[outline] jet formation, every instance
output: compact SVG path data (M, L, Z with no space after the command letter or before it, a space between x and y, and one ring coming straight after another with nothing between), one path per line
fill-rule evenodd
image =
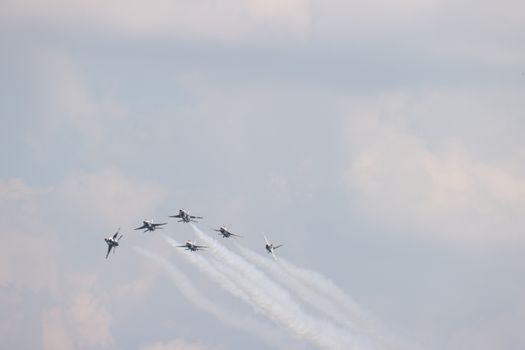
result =
M190 215L189 211L180 208L178 214L169 216L172 218L179 218L178 222L188 223L193 222L197 223L196 219L203 219L203 216L198 216ZM106 257L107 260L111 250L114 252L119 245L119 241L123 236L120 232L120 227L114 235L104 239L108 246ZM162 229L164 225L169 224L166 222L156 223L151 220L143 220L142 225L133 230L145 230L142 232L152 232L158 229ZM243 236L231 232L229 227L223 225L218 228L212 229L224 238L239 237ZM184 245L177 246L193 252L207 248L207 246L203 246L197 245L195 241L188 240ZM282 246L282 244L276 245L269 243L267 237L264 235L266 250L275 258L274 250Z

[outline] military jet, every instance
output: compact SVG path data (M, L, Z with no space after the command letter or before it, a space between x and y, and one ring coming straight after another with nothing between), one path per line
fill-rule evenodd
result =
M242 236L233 233L229 231L229 228L225 228L227 227L224 225L222 226L221 226L217 229L212 229L215 231L219 232L223 237L224 238L228 238L232 236L236 237L240 237Z
M274 258L275 260L276 258L276 257L274 253L274 250L282 246L282 244L280 244L276 246L273 245L273 243L269 243L266 236L264 236L266 244L265 247L269 254L270 252Z
M150 220L144 220L143 223L143 225L134 229L135 230L139 230L144 229L144 232L153 231L155 231L156 229L160 229L163 227L159 227L165 225L168 223L154 223Z
M193 219L201 219L204 217L194 216L190 215L189 212L184 209L179 209L179 213L175 215L169 216L170 217L175 218L179 218L178 222L183 222L187 223L192 222L199 222Z
M196 241L191 242L193 241L188 240L185 244L185 245L178 246L176 247L186 248L185 250L195 251L200 250L205 248L209 248L206 246L202 246L196 245Z
M119 241L123 236L124 235L120 235L117 239L118 234L119 235L120 227L113 236L106 238L104 238L105 242L108 244L108 248L106 256L106 260L107 259L113 247L113 252L115 252L117 246L119 246Z

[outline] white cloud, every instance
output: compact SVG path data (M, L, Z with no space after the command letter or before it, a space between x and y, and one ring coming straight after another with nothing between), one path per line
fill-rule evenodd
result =
M84 293L75 296L69 304L58 306L43 312L42 323L42 348L47 349L51 349L64 350L78 348L106 348L112 345L114 342L111 332L111 316L94 296Z
M42 162L52 162L59 152L49 151L61 140L67 140L68 146L74 149L85 149L92 154L96 154L102 150L111 152L114 148L107 145L104 141L113 139L121 134L110 134L109 130L116 125L125 125L128 115L126 109L113 98L112 93L109 89L94 90L90 87L81 66L75 62L70 55L52 50L40 48L36 50L29 50L28 66L23 68L29 76L28 90L31 108L37 111L30 117L32 121L29 125L25 125L21 133L24 143L30 146L32 151L31 157Z
M67 323L61 310L57 308L45 311L42 320L42 349L47 350L69 350L74 349L74 345L69 333L67 326Z
M94 296L87 294L80 294L73 299L68 309L68 316L71 321L72 327L75 331L77 335L77 341L80 345L84 346L101 348L102 347L108 347L112 345L114 341L110 330L111 322L111 316Z
M14 178L5 180L0 179L0 208L3 216L10 222L20 222L27 217L31 217L37 214L39 202L45 194L50 192L50 188L43 188L31 187L19 178Z
M345 1L335 1L313 1L311 6L313 15L311 33L325 42L331 42L339 46L344 42L353 45L359 45L358 55L369 50L368 56L388 54L388 58L404 57L404 62L411 62L415 58L421 58L415 64L434 59L439 59L443 68L454 69L458 63L484 64L493 65L499 69L512 64L516 70L520 68L525 57L525 49L523 44L525 28L521 14L525 11L525 3L509 0L497 2L473 2L469 0L451 1L426 0L422 1L405 0L396 2L383 0L365 2ZM372 60L381 60L385 58L371 57Z
M82 26L98 30L135 35L190 38L233 41L265 37L269 32L279 40L280 35L296 37L304 36L308 29L309 17L307 0L290 0L272 1L252 0L246 1L228 0L218 3L213 1L157 0L146 2L137 0L127 1L120 0L111 2L97 1L78 1L74 3L62 0L49 2L29 1L20 2L12 1L4 2L0 9L1 16L6 21L26 23L43 23L51 25Z
M45 96L46 105L42 106L49 111L49 117L47 121L48 128L64 128L71 127L86 138L90 144L94 144L107 135L108 126L115 122L125 122L126 111L108 96L109 91L98 91L99 97L95 97L88 87L82 71L68 55L55 52L37 53L36 61L39 77L35 83L39 86L39 93Z
M167 342L159 342L145 345L140 348L142 350L206 350L211 348L205 346L198 343L192 343L182 340L178 339Z
M55 257L60 252L58 236L46 228L34 224L35 217L40 217L42 206L51 190L46 188L31 187L20 179L15 178L7 180L0 180L0 201L1 217L4 224L3 230L0 234L0 286L14 286L39 291L58 293L57 283L59 278L58 268Z
M17 178L6 180L0 180L0 196L3 202L6 201L27 202L32 200L36 196L47 192L47 189L34 188L24 183L21 179Z
M56 257L60 251L60 241L56 235L45 232L41 232L37 235L7 227L8 234L0 234L0 287L13 286L21 288L28 288L36 292L50 292L57 296L61 290L58 285L61 275Z
M417 111L426 110L436 101L430 102L429 95L413 96L396 93L362 104L362 108L354 108L346 122L345 135L349 146L352 159L345 178L346 185L350 192L354 208L374 219L392 227L411 230L423 235L429 234L436 238L455 241L484 242L504 241L521 239L521 228L524 224L520 214L525 208L525 185L524 168L515 168L521 157L519 148L503 155L504 163L471 154L465 146L466 138L451 137L448 131L435 130L441 137L432 136L427 138L412 127L414 120L440 118L440 114L420 115ZM452 118L466 118L477 128L476 121L484 119L478 115L462 115L451 109ZM505 100L481 101L489 114L494 111L489 105L494 102L506 110ZM445 94L439 98L439 104L454 108L454 102ZM477 105L483 96L473 93L466 104ZM512 120L508 115L491 115L494 120L504 118ZM419 107L414 108L415 99Z
M457 329L454 333L446 347L451 350L474 349L484 350L499 349L519 349L525 342L525 335L523 334L521 326L525 320L525 300L520 300L517 304L510 309L500 310L484 317L480 317L471 322L463 328Z
M101 221L116 227L125 223L136 223L145 218L153 219L145 215L153 215L155 209L164 198L164 194L160 186L128 177L117 169L107 169L90 173L76 173L68 177L60 188L61 200L70 205L63 209L81 221L83 217L88 221ZM90 213L88 219L84 213Z
M138 277L133 273L118 278L118 283L107 292L102 286L109 281L100 279L98 270L79 268L87 261L93 262L93 251L84 249L78 245L80 234L73 239L70 229L73 225L84 231L87 223L94 222L99 226L116 228L117 224L127 223L131 225L146 212L152 213L163 197L160 187L127 176L118 170L110 169L96 172L72 174L62 182L52 187L42 188L31 186L20 179L0 180L0 204L2 221L4 225L0 238L0 291L22 304L28 301L24 299L31 297L31 308L19 309L21 320L30 320L42 312L42 347L46 349L96 348L110 347L114 341L111 333L112 317L109 311L105 309L104 303L117 299L125 303L143 296L155 283L156 274ZM17 321L10 324L11 330L6 341L10 344L21 344L25 341L19 335L38 332L29 324ZM91 237L83 236L83 244L92 247L99 246L99 259L103 259L106 247L101 238L108 232L101 232L95 243ZM52 310L44 310L50 302L56 305ZM71 248L76 248L74 255L68 254Z

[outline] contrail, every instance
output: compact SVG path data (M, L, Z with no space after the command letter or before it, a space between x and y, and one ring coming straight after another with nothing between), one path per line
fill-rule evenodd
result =
M334 321L353 330L356 330L356 325L341 308L340 305L336 304L330 299L318 293L318 291L312 288L281 267L279 261L270 260L238 244L234 244L243 256L253 263L263 268L281 283L300 297L303 301L311 306L324 315L329 317Z
M370 317L367 312L331 280L316 272L295 266L286 260L281 258L279 264L288 274L293 276L299 280L305 285L320 294L325 296L335 304L344 309L352 318L353 322L360 324L369 324Z
M193 285L184 273L183 273L167 260L152 252L139 247L132 248L141 255L149 259L154 261L164 269L170 276L180 292L185 297L196 307L214 316L219 320L235 328L247 331L262 339L274 348L279 346L277 340L278 335L276 334L275 330L249 317L233 314L231 310L227 310L212 302L198 291Z
M187 254L186 251L177 249L176 251L185 259L198 268L207 275L216 281L221 287L229 292L234 296L240 298L249 304L249 296L241 289L224 273L218 269L200 254ZM180 243L166 235L162 234L163 238L172 246L176 248L181 245ZM255 308L255 311L259 312L260 310Z
M297 267L281 257L278 262L266 258L236 243L237 249L249 260L255 264L262 267L281 283L293 291L306 303L310 305L321 313L329 317L334 321L351 329L357 332L362 332L375 339L386 348L406 348L406 346L398 344L400 341L374 321L370 315L349 296L329 279L316 272L302 268Z
M405 349L413 349L414 345L407 342L394 334L375 320L369 312L362 307L356 302L330 279L317 272L302 268L296 266L284 259L280 259L279 264L286 271L291 275L297 278L308 287L320 294L325 296L326 300L332 301L333 305L338 306L351 317L351 321L361 330L369 336L377 340L385 349Z
M294 335L310 342L324 349L376 349L367 338L355 335L349 331L335 326L327 321L313 317L303 311L287 291L271 280L262 272L253 265L240 256L232 252L191 224L197 235L210 246L209 252L220 262L219 269L225 265L229 266L228 274L235 282L266 315L277 324L286 328Z

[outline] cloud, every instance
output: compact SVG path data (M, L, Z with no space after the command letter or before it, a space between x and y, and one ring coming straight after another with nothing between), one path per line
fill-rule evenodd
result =
M44 312L42 319L42 348L45 350L67 350L74 349L74 345L67 328L67 323L61 310L56 308Z
M146 215L152 215L154 210L164 198L164 193L159 185L131 178L114 167L102 170L88 173L81 172L70 175L59 189L61 201L69 204L65 210L80 220L84 217L84 220L104 222L114 227L127 223L138 222ZM84 215L89 212L89 219Z
M19 178L0 180L0 216L5 224L0 235L0 287L14 286L20 288L28 288L35 292L58 293L59 267L55 258L60 251L58 236L46 227L35 224L35 218L40 217L42 208L45 204L51 189L34 187L28 185Z
M83 70L70 55L47 49L32 50L25 54L30 55L27 69L31 72L27 79L31 80L29 91L33 107L38 110L38 114L34 116L34 122L26 131L24 135L25 141L32 146L32 156L43 161L49 161L54 154L48 151L60 140L65 140L70 144L74 139L74 144L71 149L83 147L95 154L99 152L102 142L116 136L108 134L110 127L116 124L121 125L125 123L127 116L126 110L112 98L111 92L106 89L95 91L90 88ZM104 144L106 149L111 149L108 145Z
M428 95L419 96L419 107L414 108L414 97L395 93L377 99L361 108L355 108L346 121L345 134L352 158L345 177L345 182L350 194L354 208L375 220L398 229L407 229L422 235L430 235L435 238L454 241L477 242L511 241L521 238L521 228L523 224L519 213L525 209L525 179L522 168L516 168L515 164L519 164L520 151L504 155L506 162L483 158L468 151L468 138L450 138L450 131L435 130L444 134L437 137L430 132L427 137L413 127L414 121L420 118L439 118L439 115L422 116L417 111L430 109L428 105L432 105ZM454 102L446 96L442 96L439 103L446 106ZM473 94L470 102L476 106L479 95ZM477 115L470 122L484 119ZM451 110L452 116L460 117L456 111ZM502 118L511 119L508 114Z
M26 184L19 178L15 178L7 180L0 180L0 198L2 198L2 202L6 201L19 202L27 202L31 201L34 197L47 192L47 189L38 188L34 188Z
M520 300L517 304L508 309L499 310L474 320L464 327L458 329L449 340L447 348L452 350L471 349L487 350L494 349L519 349L525 342L525 337L523 334L521 326L525 319L525 300Z
M68 305L58 306L43 312L42 321L42 348L47 349L51 349L64 350L78 348L106 348L112 345L114 341L110 330L111 322L111 318L108 312L103 308L98 300L90 294L82 293L75 296Z
M15 286L21 288L28 288L36 292L41 292L52 293L57 296L60 290L58 285L61 275L57 257L60 251L60 246L58 237L54 234L43 232L36 236L8 227L9 233L0 235L0 287Z
M364 56L367 60L359 68L368 67L379 61L376 71L384 65L396 70L403 66L405 70L412 70L424 65L425 69L417 75L436 74L429 69L456 75L467 73L473 66L484 67L485 71L480 73L486 77L490 67L499 71L509 64L514 71L521 69L525 54L523 44L523 21L520 15L525 9L525 4L510 0L496 3L478 3L467 0L455 1L444 1L428 0L420 1L406 0L399 2L378 0L369 2L329 1L312 1L312 37L319 38L324 44L331 43L339 48L344 41L346 49L353 50L350 62ZM479 67L476 72L484 69Z
M72 322L72 326L78 336L77 340L82 346L95 347L108 347L112 345L114 341L110 331L111 321L111 316L94 296L87 294L78 294L72 301L68 310L68 316Z
M158 342L150 344L145 345L140 348L140 350L206 350L210 348L198 343L192 343L182 340L178 339L167 342Z
M91 172L78 172L67 177L64 182L55 186L43 188L30 186L20 179L0 180L0 207L2 211L1 217L6 224L0 236L0 286L13 285L27 287L37 291L45 290L57 294L64 285L65 279L60 276L69 271L70 264L62 265L60 260L69 241L70 233L67 228L75 222L75 227L80 222L115 229L120 225L140 220L147 213L152 213L165 196L159 186L128 177L116 168ZM48 221L51 216L60 220Z
M147 3L139 1L116 1L109 3L98 1L80 1L74 5L64 0L49 2L27 1L23 3L13 1L4 2L0 9L5 21L19 23L38 23L55 26L85 28L137 36L153 36L228 41L235 41L265 37L270 33L278 40L280 35L295 37L304 36L308 30L309 18L308 3L304 0L289 0L275 1L251 0L247 1L227 0L218 4L213 1L191 1L179 0L175 1L157 0Z
M3 216L11 222L23 221L25 218L37 215L39 202L46 193L49 193L50 188L41 188L29 186L21 178L13 178L9 179L0 179L0 208Z
M39 67L46 82L42 92L48 99L49 109L52 113L52 118L58 118L57 122L73 127L92 142L97 141L105 135L108 123L118 121L123 121L126 114L122 107L109 98L109 96L104 96L105 91L99 92L103 95L97 98L89 89L82 71L69 55L56 52L44 52L39 55Z
M116 229L119 224L128 223L141 217L146 212L152 213L163 197L163 192L158 186L127 176L116 168L91 172L77 172L66 177L63 182L43 188L31 185L19 178L0 180L0 204L3 229L0 235L0 294L21 305L31 305L25 308L17 308L17 322L11 322L10 331L5 338L6 343L18 347L28 341L20 335L38 332L40 325L42 330L42 347L47 349L92 348L111 347L114 342L111 330L113 317L104 304L116 299L124 303L137 300L150 290L155 283L156 275L139 276L131 269L118 275L116 283L100 277L99 264L103 259L106 247L102 239L107 232L101 232L94 237L89 234L91 226ZM41 313L41 323L35 324L30 322ZM100 259L92 259L97 253L91 248L98 250ZM51 310L47 309L49 304L55 305ZM112 271L105 271L106 278ZM72 235L72 226L76 230Z

